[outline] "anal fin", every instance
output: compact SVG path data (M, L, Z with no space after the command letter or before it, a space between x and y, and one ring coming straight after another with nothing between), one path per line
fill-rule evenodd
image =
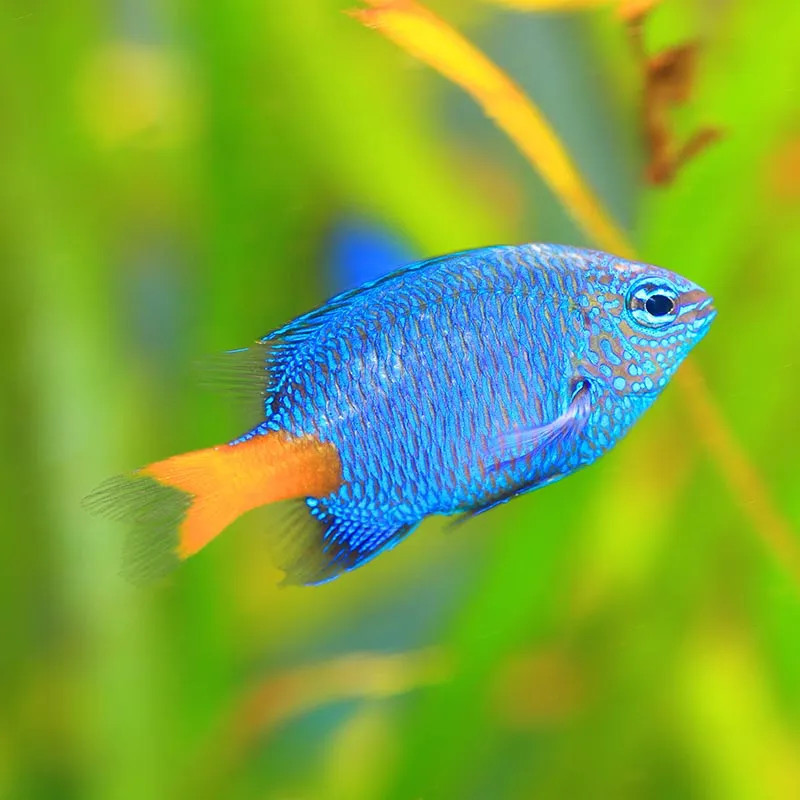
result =
M327 582L362 565L382 552L395 546L417 526L418 522L400 525L344 519L326 509L317 500L309 499L287 503L289 517L271 538L276 565L286 573L283 583L287 585L313 585Z

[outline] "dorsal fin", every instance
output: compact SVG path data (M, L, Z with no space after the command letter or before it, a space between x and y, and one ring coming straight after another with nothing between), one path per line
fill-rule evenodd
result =
M264 398L271 379L271 365L273 348L267 341L257 341L247 347L229 350L203 358L197 363L201 385L212 389L223 388L231 395L251 400L253 396Z
M283 389L289 377L313 352L315 342L331 329L341 329L351 317L351 309L355 303L366 295L375 294L376 300L406 275L469 255L470 250L415 262L392 271L357 288L340 293L318 307L292 320L246 348L235 349L212 357L202 363L203 383L223 390L249 403L252 397L259 409L253 427L265 419L270 420L274 409L279 407ZM491 248L482 248L484 253Z

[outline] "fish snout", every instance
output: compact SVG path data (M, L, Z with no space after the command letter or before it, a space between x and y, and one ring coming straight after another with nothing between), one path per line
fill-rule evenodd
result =
M679 320L696 332L705 332L718 313L713 301L713 297L702 289L698 287L682 293L679 300Z

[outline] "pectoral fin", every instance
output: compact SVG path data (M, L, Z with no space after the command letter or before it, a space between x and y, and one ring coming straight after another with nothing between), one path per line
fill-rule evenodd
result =
M580 380L575 384L573 394L567 410L551 422L543 425L519 428L497 436L490 441L486 464L488 472L498 472L529 456L556 448L568 448L582 432L591 411L591 386L587 380ZM558 479L560 473L539 475L525 482L507 486L469 510L462 519L468 519L506 502L519 494Z
M580 433L585 425L591 411L591 396L590 385L587 380L581 380L576 383L570 403L565 412L551 422L541 425L516 429L500 435L490 441L489 446L493 469L501 469L514 461L528 456L538 451L555 447L565 446Z

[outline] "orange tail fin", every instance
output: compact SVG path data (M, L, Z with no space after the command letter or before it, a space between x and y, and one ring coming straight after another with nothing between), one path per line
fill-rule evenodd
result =
M135 580L163 575L203 547L242 514L256 507L281 500L309 496L323 496L335 490L341 482L341 467L335 447L311 437L293 438L280 432L257 436L235 445L223 445L175 456L106 482L85 499L87 508L109 517L133 522L134 526L126 548L125 574Z

